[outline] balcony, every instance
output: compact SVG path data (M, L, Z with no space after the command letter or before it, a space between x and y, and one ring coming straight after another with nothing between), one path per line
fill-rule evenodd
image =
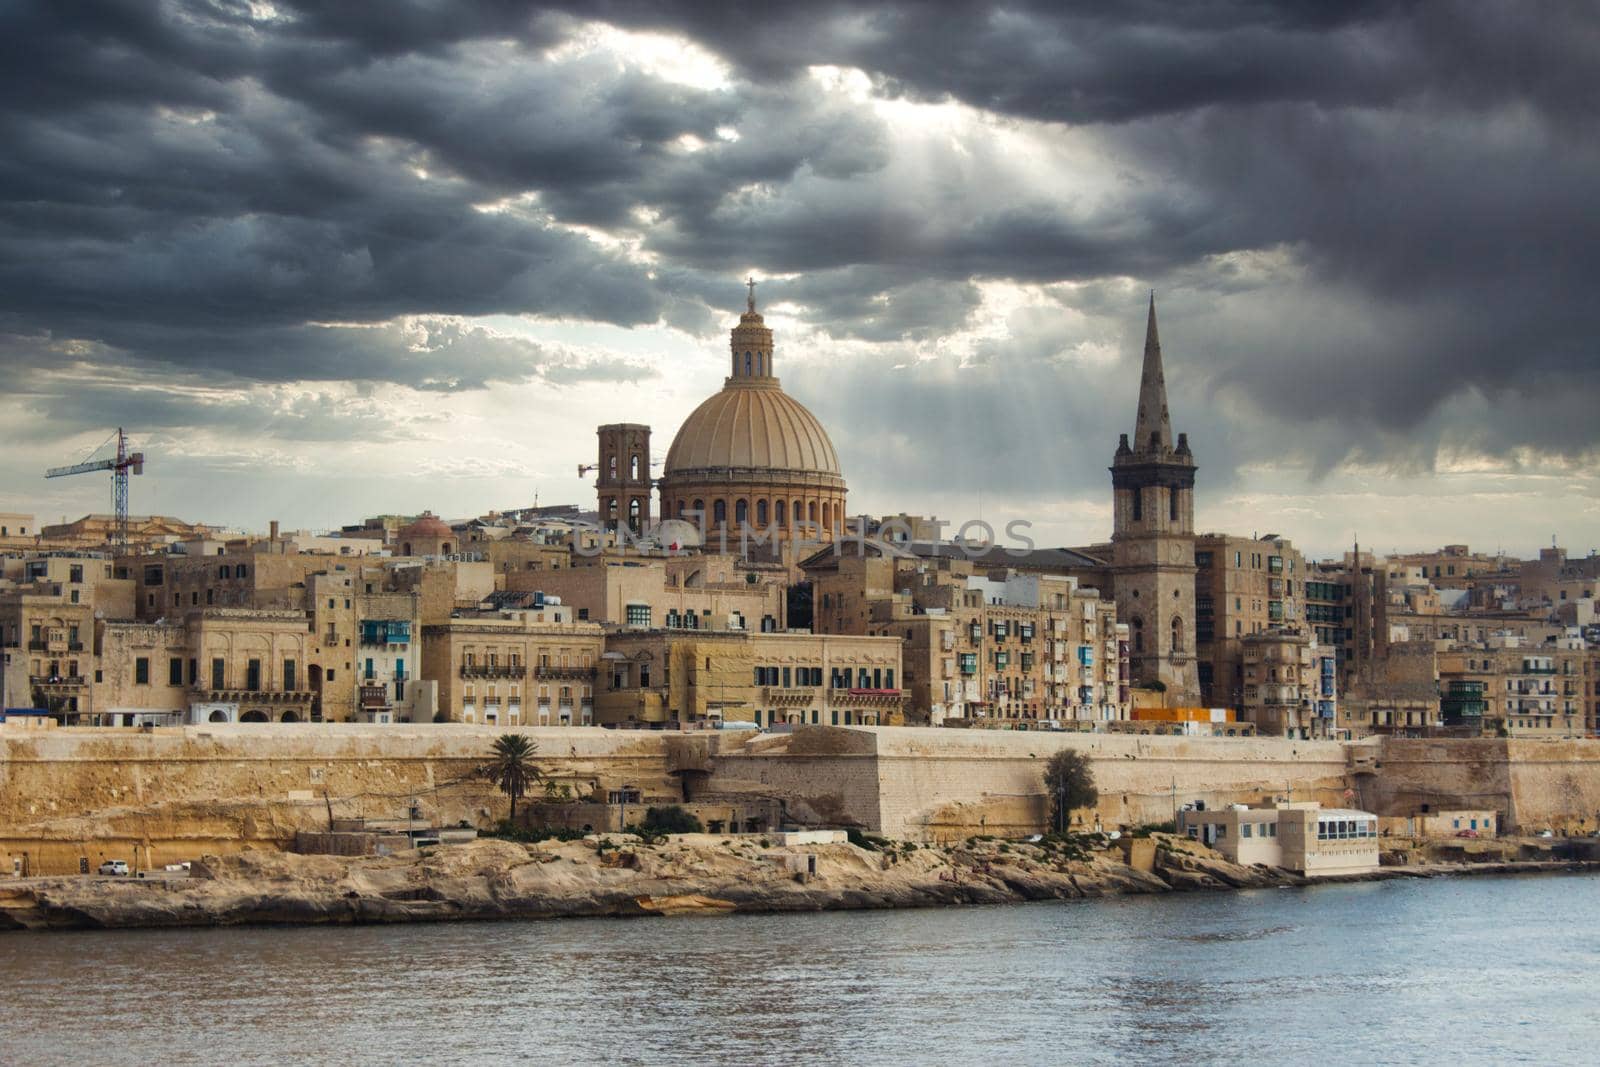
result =
M843 704L883 705L900 703L903 691L897 688L891 689L853 688L831 687L829 691L830 700Z
M525 668L519 665L462 665L460 677L468 679L519 679L525 676Z
M31 685L47 692L81 688L86 682L85 676L77 675L50 675L48 676L30 676L29 680Z
M194 686L191 690L199 701L218 703L237 703L310 704L316 694L309 690L294 690L267 688L231 688Z
M70 652L82 652L84 649L84 644L80 641L69 641L67 644L67 650Z
M30 640L27 647L31 651L48 651L48 643L41 640Z
M566 666L540 666L535 669L535 676L540 679L573 679L584 680L593 679L596 675L596 668L592 667Z
M364 708L385 707L389 705L388 690L387 685L362 685L359 690L359 697L360 705Z
M761 698L766 703L774 705L800 705L809 704L816 694L815 687L805 687L763 686L761 690Z

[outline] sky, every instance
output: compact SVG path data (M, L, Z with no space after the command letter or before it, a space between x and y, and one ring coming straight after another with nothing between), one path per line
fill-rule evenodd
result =
M1166 2L682 4L618 1L531 7L498 0L391 0L378 9L334 0L0 4L0 507L51 522L109 508L109 477L44 480L44 468L81 460L122 425L149 460L132 487L132 509L243 529L336 527L375 513L433 511L452 519L527 504L593 503L577 464L593 462L598 423L649 422L661 457L681 420L726 374L727 339L754 275L784 388L818 414L839 451L853 512L1030 522L1036 544L1088 544L1109 536L1111 453L1133 421L1148 294L1156 292L1174 430L1187 432L1198 463L1197 524L1202 530L1287 535L1307 554L1425 549L1456 542L1528 556L1555 538L1576 555L1600 546L1600 359L1594 291L1600 272L1599 8L1584 4Z

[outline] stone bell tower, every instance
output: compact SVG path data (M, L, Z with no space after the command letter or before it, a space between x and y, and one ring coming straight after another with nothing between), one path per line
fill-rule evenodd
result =
M612 530L626 525L636 536L650 528L652 487L649 425L623 423L598 426L598 456L597 501L602 525Z
M1193 520L1193 491L1196 467L1185 433L1173 440L1153 293L1149 307L1139 398L1133 438L1122 434L1111 469L1114 490L1113 581L1119 621L1129 624L1131 674L1135 685L1159 680L1165 687L1168 706L1197 705L1200 698L1195 655L1195 536Z

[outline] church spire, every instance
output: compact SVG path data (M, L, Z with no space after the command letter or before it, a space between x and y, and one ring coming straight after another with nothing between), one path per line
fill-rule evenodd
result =
M1172 432L1168 409L1153 290L1150 297L1138 406L1132 450L1139 453L1169 451L1172 447Z

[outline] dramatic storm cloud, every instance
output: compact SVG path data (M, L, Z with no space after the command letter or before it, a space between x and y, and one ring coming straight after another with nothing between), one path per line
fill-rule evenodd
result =
M1085 543L1106 533L1109 454L1131 422L1147 290L1157 289L1174 419L1196 447L1203 526L1280 531L1323 553L1359 532L1381 547L1491 540L1525 553L1554 532L1576 551L1600 543L1600 360L1588 291L1600 270L1600 144L1596 124L1600 18L1589 5L1192 3L818 4L515 3L111 2L8 4L0 13L0 350L6 373L0 507L57 514L103 508L101 487L38 478L125 424L153 457L134 507L220 522L333 524L381 510L475 511L590 497L570 472L590 455L595 423L644 420L665 439L719 377L744 274L757 273L785 385L830 427L858 510L1033 518L1048 540Z

